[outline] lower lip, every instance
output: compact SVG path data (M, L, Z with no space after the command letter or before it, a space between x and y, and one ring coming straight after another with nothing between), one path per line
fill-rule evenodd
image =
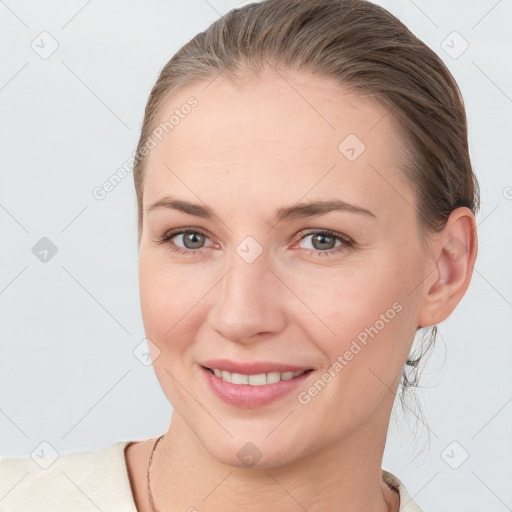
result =
M208 370L201 366L200 368L205 376L210 388L220 399L229 404L244 408L253 408L266 405L282 397L296 388L300 385L308 378L312 371L307 371L297 377L287 380L282 380L275 383L256 386L245 384L233 384L224 380Z

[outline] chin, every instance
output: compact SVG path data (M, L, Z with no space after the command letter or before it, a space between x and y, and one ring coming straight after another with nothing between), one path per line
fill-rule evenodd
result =
M231 466L242 468L265 469L279 467L291 463L300 458L302 454L297 442L294 441L293 436L287 435L287 443L283 443L282 435L276 434L275 439L269 440L266 434L259 431L259 435L251 436L246 433L227 439L228 436L223 436L223 441L209 436L203 441L203 445L210 455L222 463Z

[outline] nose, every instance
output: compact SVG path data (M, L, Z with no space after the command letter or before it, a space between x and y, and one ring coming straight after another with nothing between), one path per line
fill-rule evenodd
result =
M271 337L284 330L286 322L286 308L287 292L286 287L276 274L269 266L269 262L264 253L253 262L249 263L235 253L230 261L230 267L221 282L215 288L214 298L216 302L209 312L209 321L211 328L227 339L239 343L250 343L265 336Z

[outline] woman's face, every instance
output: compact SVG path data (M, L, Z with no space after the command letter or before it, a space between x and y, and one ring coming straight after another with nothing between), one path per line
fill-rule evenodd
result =
M298 73L279 74L268 72L237 85L227 80L192 85L174 97L161 112L159 122L168 124L157 129L146 165L143 226L139 257L141 308L156 375L169 401L207 451L224 463L240 465L250 459L262 465L281 465L364 431L368 437L377 427L386 429L398 381L419 322L422 283L429 270L417 229L414 194L397 164L401 143L398 126L383 106L343 90L322 78ZM229 383L203 367L240 373L234 380L248 384ZM300 376L278 382L283 372L309 370Z

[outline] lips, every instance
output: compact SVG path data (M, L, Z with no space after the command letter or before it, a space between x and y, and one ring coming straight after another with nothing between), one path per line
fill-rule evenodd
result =
M206 367L200 366L201 373L203 376L210 391L222 401L232 406L243 408L253 408L268 405L277 400L282 399L300 386L314 374L313 370L305 371L301 372L298 376L289 378L284 380L280 378L276 381L268 382L266 377L274 375L278 377L290 372L278 373L248 374L244 375L240 374L230 374L225 370L221 372L223 376L217 376L213 371ZM227 373L230 380L235 376L236 383L224 378ZM241 381L244 377L249 379L247 383ZM261 379L265 377L265 384ZM217 368L215 371L220 372Z
M313 368L274 362L237 362L225 359L205 360L199 365L208 387L220 400L233 406L244 408L252 408L267 405L279 399L283 398L312 377L309 377L315 372Z

